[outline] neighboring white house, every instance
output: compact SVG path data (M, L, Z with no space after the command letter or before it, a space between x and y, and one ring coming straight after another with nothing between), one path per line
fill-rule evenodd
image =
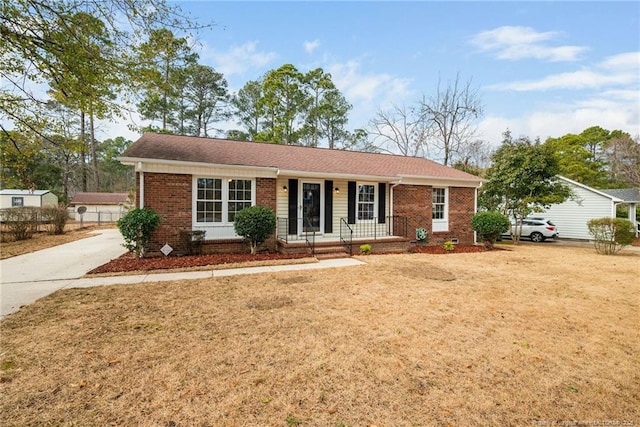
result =
M617 205L627 206L628 212L628 219L634 224L634 228L638 230L638 224L636 220L636 209L640 202L640 190L634 189L598 190L564 177L557 177L571 187L576 197L559 204L553 205L537 216L543 216L557 225L561 238L580 239L592 239L587 227L587 222L592 219L606 217L615 217Z
M75 194L70 203L70 207L74 210L75 221L104 223L102 222L115 222L124 216L128 212L128 207L131 203L129 193L123 192L114 193L94 192L80 192ZM84 206L82 215L77 209Z
M25 206L35 207L58 206L58 196L47 190L31 190L9 189L4 189L0 191L0 209L15 207L27 207Z

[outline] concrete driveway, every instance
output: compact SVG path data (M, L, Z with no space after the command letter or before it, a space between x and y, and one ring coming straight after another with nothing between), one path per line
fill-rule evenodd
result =
M74 280L80 278L89 271L123 254L126 250L122 245L124 241L118 229L105 229L92 232L94 236L43 250L6 259L0 261L0 316L5 316L16 311L23 305L28 304L59 289L69 286Z

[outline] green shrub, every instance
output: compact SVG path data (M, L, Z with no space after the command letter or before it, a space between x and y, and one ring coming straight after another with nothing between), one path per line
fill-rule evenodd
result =
M447 251L454 251L455 249L455 244L451 241L445 241L443 245L443 248Z
M122 218L118 220L117 225L125 241L123 246L131 252L136 253L139 257L143 257L146 251L152 232L156 230L161 220L159 215L151 209L141 209L137 208L130 211Z
M38 220L38 213L41 208L31 207L14 207L12 208L7 208L2 210L2 219L8 229L8 233L15 241L28 240L37 232Z
M632 223L628 219L604 217L590 220L587 224L589 232L594 238L594 243L597 253L607 255L614 254L626 246L632 243L635 238L635 231Z
M471 222L472 228L477 234L479 239L485 242L485 247L492 248L496 241L501 235L509 230L509 219L504 215L499 212L491 211L481 212L474 215Z
M365 254L364 255L372 253L371 252L372 248L370 244L362 244L364 245L360 245L360 250L361 254Z
M234 226L236 233L246 239L250 244L251 254L256 254L258 246L262 244L268 237L274 233L276 226L276 218L274 212L269 208L261 206L252 206L242 210L235 215Z
M42 219L49 225L48 230L50 234L55 234L57 235L64 234L64 230L67 222L69 218L68 212L65 206L61 205L57 206L53 206L47 207L42 208Z

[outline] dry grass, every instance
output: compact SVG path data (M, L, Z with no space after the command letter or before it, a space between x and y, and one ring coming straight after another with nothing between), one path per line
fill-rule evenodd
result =
M90 231L103 228L112 228L116 226L112 225L100 226L95 225L91 225L80 227L80 224L75 222L69 222L65 228L65 234L59 235L52 235L45 232L37 232L31 239L19 241L3 241L0 245L0 259L4 259L40 250L85 238L91 236ZM4 229L0 231L4 234L6 232Z
M614 257L597 256L592 249L525 245L507 250L476 254L366 256L366 266L319 271L278 273L181 282L64 290L41 300L2 320L0 424L4 426L52 425L231 426L302 425L319 426L540 425L544 422L599 422L640 423L639 252L624 252Z

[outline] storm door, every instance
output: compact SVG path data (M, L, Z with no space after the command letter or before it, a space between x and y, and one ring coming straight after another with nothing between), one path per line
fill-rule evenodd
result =
M322 229L321 226L322 221L321 214L321 183L302 182L302 231L305 232L318 232Z

